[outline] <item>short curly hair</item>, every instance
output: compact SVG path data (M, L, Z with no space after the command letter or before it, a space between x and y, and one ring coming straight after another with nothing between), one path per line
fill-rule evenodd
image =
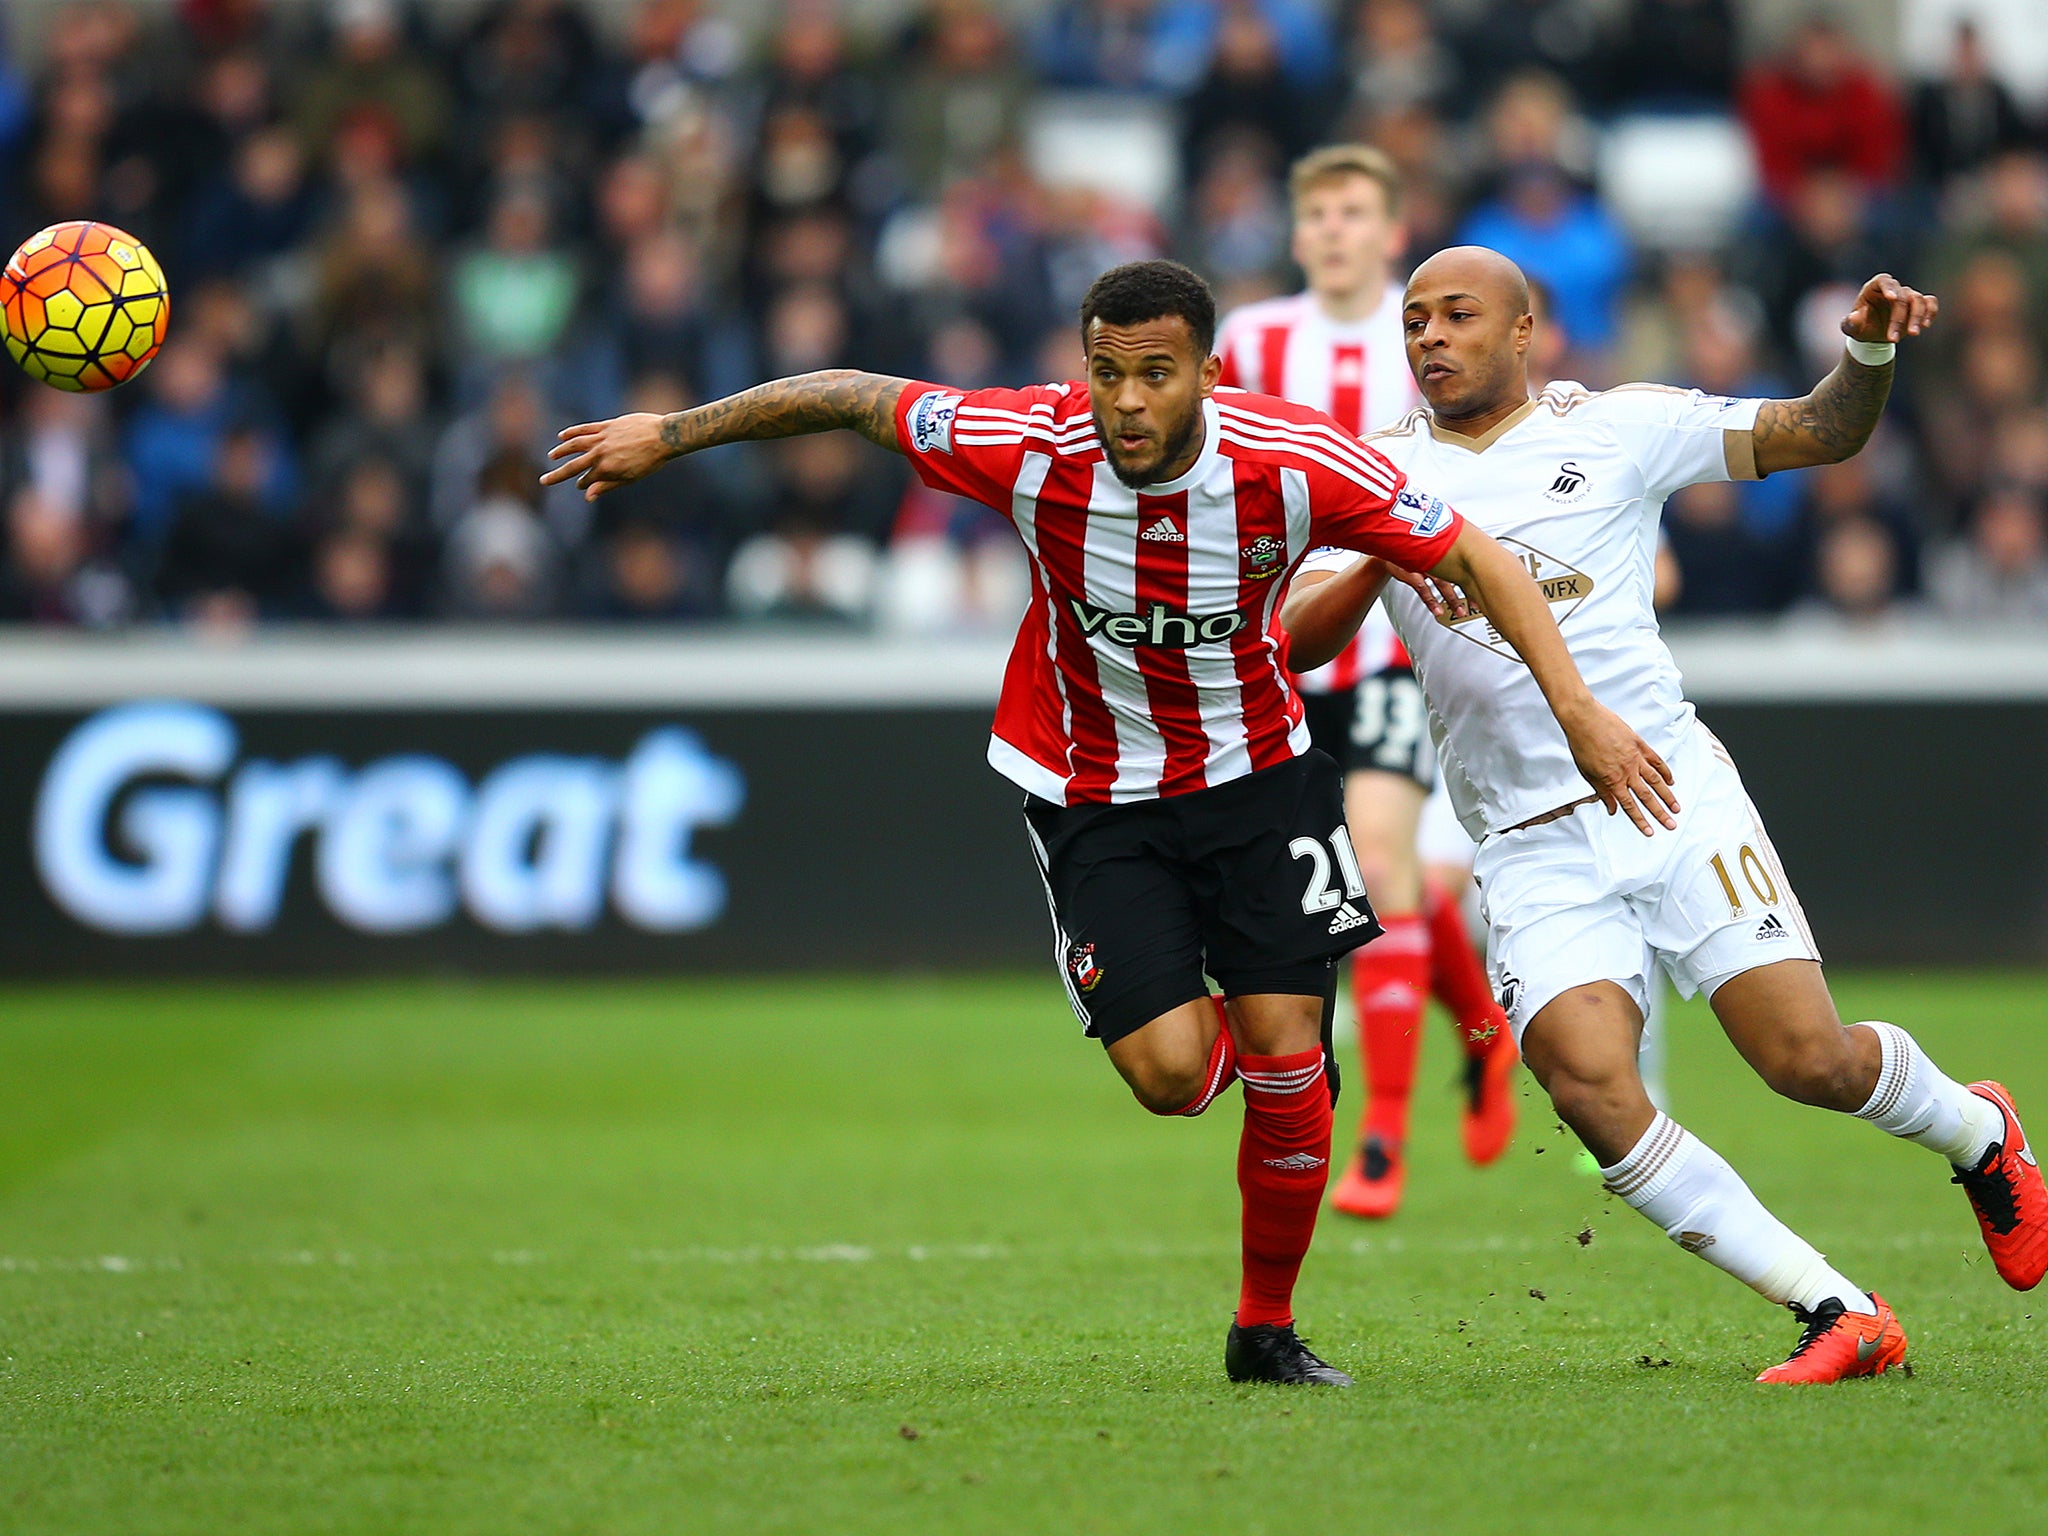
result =
M1194 338L1198 356L1206 359L1213 347L1216 328L1216 305L1213 292L1201 275L1179 263L1164 259L1131 262L1107 270L1096 279L1084 298L1079 313L1084 347L1093 323L1098 320L1110 325L1125 326L1173 316L1183 318Z

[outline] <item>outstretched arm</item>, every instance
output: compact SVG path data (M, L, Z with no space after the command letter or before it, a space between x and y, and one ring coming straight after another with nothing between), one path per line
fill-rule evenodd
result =
M565 428L550 456L556 465L542 477L542 484L556 485L574 477L590 500L621 485L641 479L673 458L726 443L784 437L842 429L854 430L883 448L898 449L894 413L908 380L851 370L828 370L771 381L726 398L664 416L641 413Z
M1529 667L1564 732L1577 767L1611 814L1622 809L1646 836L1653 834L1650 818L1672 828L1678 804L1667 765L1622 719L1595 699L1571 657L1548 604L1526 567L1485 532L1466 522L1446 556L1431 574L1459 586Z
M1876 427L1891 388L1895 365L1889 356L1871 365L1848 356L1803 399L1766 402L1759 411L1752 432L1758 474L1839 462L1860 451ZM1880 273L1864 285L1850 314L1840 324L1850 341L1880 346L1920 334L1938 314L1938 299L1901 284L1888 273Z
M1345 568L1306 571L1295 578L1281 611L1280 623L1289 638L1288 665L1298 672L1309 671L1334 659L1348 645L1390 579L1408 585L1434 617L1464 618L1470 613L1461 593L1447 584L1409 571L1374 556L1360 556Z
M1376 557L1362 556L1340 571L1306 571L1294 580L1281 610L1280 623L1288 638L1287 664L1296 672L1308 672L1336 658L1355 635L1389 578L1389 568Z

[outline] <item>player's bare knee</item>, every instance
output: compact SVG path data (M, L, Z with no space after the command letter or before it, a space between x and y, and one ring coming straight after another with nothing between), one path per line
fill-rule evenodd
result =
M1199 1069L1183 1073L1163 1067L1130 1080L1130 1094L1154 1114L1179 1114L1197 1099L1202 1091L1202 1074Z
M1600 1139L1608 1128L1632 1117L1646 1096L1639 1080L1631 1073L1582 1068L1564 1062L1553 1066L1543 1084L1560 1119L1583 1139Z
M1373 894L1376 901L1382 900L1380 893L1401 885L1413 883L1418 878L1413 858L1403 859L1378 836L1353 836L1360 873L1368 891Z
M1774 1091L1787 1098L1809 1106L1853 1110L1868 1098L1867 1074L1848 1030L1837 1028L1793 1042L1759 1063L1759 1073Z
M1177 1115L1200 1096L1205 1086L1206 1063L1185 1064L1151 1060L1125 1069L1126 1080L1138 1102L1150 1112L1163 1116Z

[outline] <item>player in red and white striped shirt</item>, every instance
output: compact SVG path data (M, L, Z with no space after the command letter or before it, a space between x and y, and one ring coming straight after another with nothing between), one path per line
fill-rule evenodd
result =
M1294 1334L1291 1297L1325 1186L1334 1088L1324 1043L1333 960L1377 930L1346 832L1335 765L1310 748L1273 623L1295 564L1316 544L1360 549L1409 572L1427 570L1469 591L1542 682L1591 782L1638 820L1669 791L1661 762L1584 688L1540 593L1520 563L1318 412L1265 397L1215 396L1214 299L1196 274L1169 262L1138 262L1103 274L1081 310L1089 379L1031 389L969 391L843 371L782 380L671 417L635 416L565 429L548 483L576 478L592 498L681 454L727 442L849 427L908 457L927 484L984 501L1009 515L1032 557L1033 597L1005 678L989 758L1026 792L1026 825L1053 912L1058 959L1073 1008L1144 1105L1159 1115L1199 1114L1235 1078L1245 1083L1245 1121L1237 1169L1243 1204L1243 1285L1225 1356L1231 1379L1349 1384ZM1222 1008L1207 995L1206 970L1225 990Z
M1399 220L1399 173L1385 154L1368 146L1338 145L1318 149L1296 164L1289 177L1294 210L1293 254L1309 281L1304 292L1248 304L1222 318L1217 341L1222 386L1288 399L1323 411L1354 436L1398 419L1421 403L1406 359L1401 319L1401 290L1391 266L1405 239ZM1375 615L1336 659L1294 679L1303 695L1343 695L1399 655L1399 642L1383 615Z
M1464 1144L1473 1163L1492 1162L1513 1135L1515 1046L1466 930L1459 890L1426 881L1417 843L1423 809L1438 777L1422 689L1383 609L1375 605L1351 643L1332 662L1295 677L1315 742L1346 768L1346 819L1385 934L1353 956L1353 996L1367 1087L1358 1152L1333 1194L1334 1206L1352 1215L1383 1219L1397 1210L1405 1179L1404 1146L1424 1009L1433 991L1453 1017L1465 1060ZM1354 434L1388 425L1421 403L1404 345L1401 290L1391 266L1402 244L1399 173L1385 153L1364 145L1333 145L1311 152L1291 171L1295 256L1309 283L1304 293L1245 306L1226 317L1218 332L1224 382L1322 409Z
M1206 399L1196 420L1202 440L1189 467L1168 479L1132 486L1121 480L1099 441L1086 387L1065 384L960 395L932 386L913 386L902 396L900 436L928 484L991 504L1006 505L1031 557L1035 585L990 740L990 762L1029 792L1057 805L1138 801L1210 787L1287 762L1310 745L1300 705L1283 672L1273 621L1284 578L1326 522L1358 520L1384 556L1415 570L1432 567L1456 537L1457 516L1439 502L1400 500L1401 480L1381 460L1313 411L1272 399L1227 394Z

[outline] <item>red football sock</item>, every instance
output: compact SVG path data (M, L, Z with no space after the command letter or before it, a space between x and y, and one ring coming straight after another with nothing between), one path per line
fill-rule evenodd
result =
M1246 1110L1238 1162L1238 1176L1242 1199L1242 1288L1235 1319L1240 1326L1293 1323L1291 1300L1301 1263L1309 1247L1327 1181L1332 1119L1321 1048L1282 1056L1239 1056Z
M1509 1029L1506 1015L1493 995L1466 928L1461 903L1455 894L1431 881L1425 890L1425 913L1430 933L1430 991L1450 1012L1458 1028L1458 1038L1468 1060L1486 1056L1494 1040Z
M1236 1078L1238 1058L1221 997L1212 995L1210 999L1218 1015L1219 1029L1211 1050L1202 1090L1187 1105L1170 1113L1184 1117L1200 1116Z
M1419 1026L1426 1003L1430 972L1429 934L1420 915L1380 915L1385 933L1354 954L1353 986L1367 1094L1362 1135L1379 1137L1393 1150L1405 1140L1409 1104L1419 1048Z

